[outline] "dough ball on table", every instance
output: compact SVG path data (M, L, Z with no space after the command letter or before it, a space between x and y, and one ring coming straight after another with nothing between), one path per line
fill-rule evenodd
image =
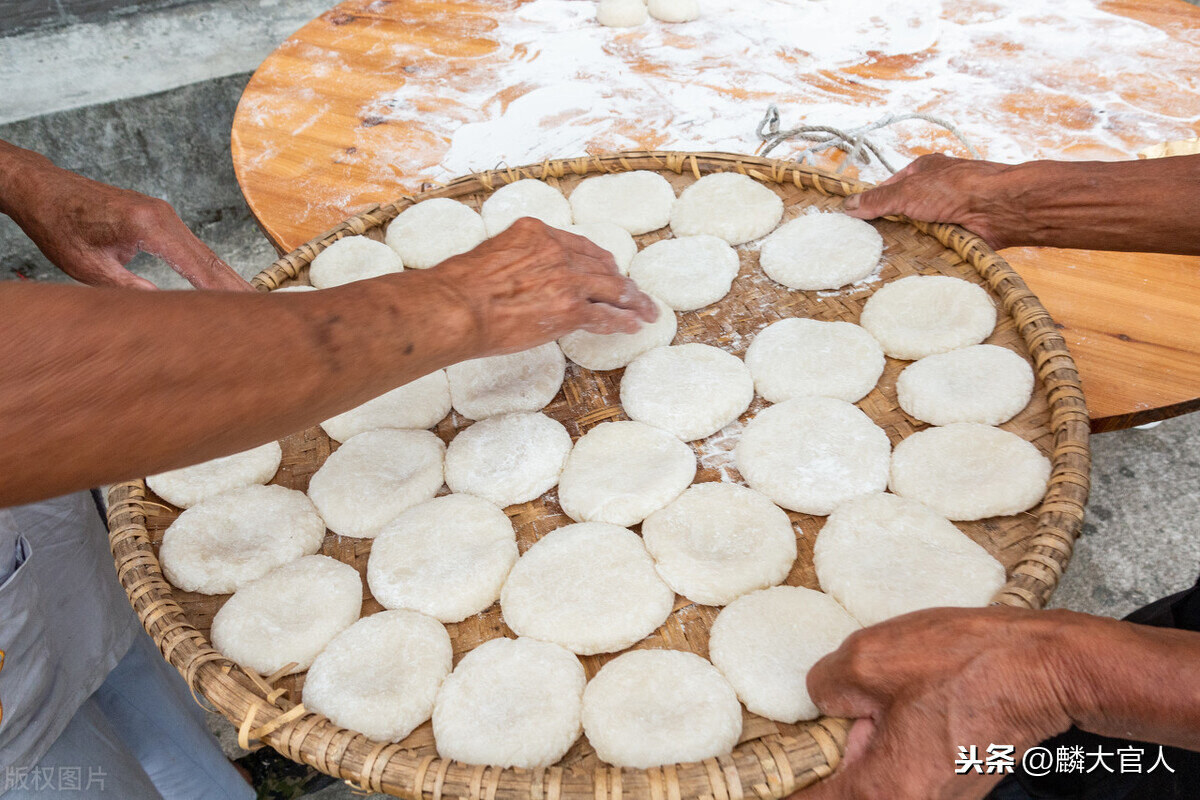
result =
M760 264L765 274L775 281L795 290L833 290L856 282L872 274L879 264L883 246L882 236L868 223L840 213L808 213L786 223L773 232L761 245Z
M403 268L400 257L387 245L364 236L347 236L333 243L314 258L309 266L309 280L315 288L324 289L388 274L401 272Z
M742 734L742 710L732 686L710 662L690 652L670 650L637 650L625 653L607 663L589 683L584 693L582 719L585 734L601 760L614 765L641 769L670 764L700 761L730 753Z
M896 494L921 502L950 519L966 521L1020 513L1036 506L1046 493L1052 464L1035 446L1013 433L979 423L953 423L916 432L896 446L892 459L890 487Z
M610 370L626 366L640 355L652 349L670 344L677 331L677 319L674 311L657 297L652 297L660 314L653 323L644 323L637 332L630 334L596 334L586 331L575 331L557 340L567 358L586 369L599 370Z
M597 20L601 25L609 27L632 27L644 23L648 17L644 0L598 0L596 16Z
M438 370L379 396L355 408L322 422L321 426L333 440L343 442L362 432L380 429L426 429L434 427L450 412L451 404L449 385L444 371Z
M335 724L382 742L399 742L431 716L438 691L452 668L452 647L448 633L440 623L422 614L410 611L383 611L361 619L334 638L313 662L305 680L302 700L309 710L326 716Z
M745 354L745 362L754 378L755 388L762 397L773 403L809 396L831 397L853 403L861 399L874 388L883 372L885 364L884 354L877 341L860 326L840 321L824 322L811 319L789 318L772 323L755 337Z
M278 442L270 442L257 448L178 469L147 477L146 483L159 497L180 508L187 508L205 499L230 490L256 484L264 484L271 480L278 470L282 459L282 450Z
M589 522L567 525L544 536L524 553L510 572L501 592L501 609L505 623L518 635L556 643L582 656L621 650L648 636L666 620L673 608L674 592L661 580L640 537L627 529L615 525Z
M692 449L667 432L638 422L616 421L598 425L576 441L559 481L559 502L565 514L577 521L606 522L623 526L635 525L676 498L691 484L696 472L696 458Z
M636 255L631 264L629 274L643 291L661 299L676 311L694 310L717 302L726 296L739 269L737 252L718 237L702 235L662 240L649 245Z
M164 532L159 556L164 574L171 584L183 590L211 595L228 593L286 563L318 551L324 540L325 524L310 501L303 493L275 485L251 485L206 499L183 512Z
M433 713L434 735L439 757L470 764L531 769L553 765L563 757L580 734L582 697L586 682L585 672L577 657L561 646L528 638L498 638L484 643L465 655L440 689Z
M824 656L836 650L846 637L862 626L828 594L801 587L776 586L747 594L735 600L719 613L711 628L709 646L711 661L729 681L748 710L763 717L789 724L819 717L819 711L807 692L806 678L811 667Z
M593 222L582 224L575 224L566 229L566 232L585 237L595 245L611 253L620 273L624 276L628 274L630 265L637 252L637 244L629 233L619 226L609 222Z
M368 562L367 578L372 594L386 608L420 611L444 623L458 622L491 606L499 596L500 588L519 555L512 524L502 510L487 501L466 494L452 494L433 499L405 511L386 525L372 546Z
M573 223L570 204L558 189L537 179L522 179L499 188L486 198L481 207L481 214L488 236L495 236L506 229L519 218L530 217L538 219L550 226L563 229L567 228Z
M444 443L429 430L388 430L366 431L346 441L325 462L311 478L308 493L330 530L342 536L361 538L375 538L385 524L407 509L433 498L443 483Z
M666 227L670 220L671 207L675 200L675 192L670 183L659 174L648 171L633 171L585 178L571 193L570 202L576 223L583 224L601 222L614 223L635 236Z
M896 383L899 404L912 417L934 425L945 425L957 422L972 422L998 426L1016 416L1030 402L1034 385L1034 373L1028 362L1015 352L1002 347L983 344L928 356L910 365L901 372Z
M778 584L786 578L797 555L795 535L787 514L760 493L734 484L710 482L694 485L666 507L650 515L643 523L642 536L660 575L674 591L696 604L723 605L748 592Z
M829 517L814 544L814 564L821 586L864 625L872 625L892 617L931 607L975 607L987 605L1005 583L1005 569L994 557L955 527L950 521L921 503L894 495L880 493L857 498L840 505Z
M480 421L458 433L447 448L445 465L446 483L453 492L476 495L501 508L533 500L556 485L572 446L570 435L562 424L539 412L519 412Z
M387 227L385 241L400 257L405 267L423 269L432 267L451 257L471 250L488 237L481 216L465 204L449 198L431 198L405 209Z
M621 381L620 396L623 409L633 419L665 430L684 441L693 441L713 434L738 418L749 406L754 394L754 384L749 370L739 358L718 348L698 343L689 343L675 346L655 348L640 356L628 366Z
M700 17L700 10L698 0L648 0L647 8L650 15L661 21L675 23L691 21Z
M926 356L980 343L993 332L996 322L996 308L984 288L961 279L945 276L910 276L887 284L877 290L866 303L859 322L880 344L887 355L899 359L919 359Z
M677 236L714 235L734 246L765 236L779 224L783 213L783 202L775 192L750 177L735 173L715 173L703 177L687 187L682 191L672 208L670 221L672 232Z
M517 353L469 360L451 366L446 369L454 409L467 418L477 420L519 411L539 411L550 403L561 387L565 374L565 359L561 350L554 341Z
M858 408L844 401L820 396L790 400L764 409L747 425L735 450L737 467L750 486L786 509L816 515L826 515L837 505L851 498L885 490L888 479L890 444L886 433Z
M274 674L290 663L296 664L286 674L293 674L307 669L319 652L338 634L359 619L363 595L361 579L355 567L324 555L308 555L277 568L262 577L244 584L230 597L213 618L211 636L214 647L229 659L264 676Z

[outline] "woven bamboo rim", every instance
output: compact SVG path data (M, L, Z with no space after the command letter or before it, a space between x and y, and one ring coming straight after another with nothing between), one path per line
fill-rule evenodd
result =
M151 498L143 480L117 483L110 491L109 530L118 576L143 624L169 662L181 672L198 698L237 724L242 745L268 744L284 755L342 779L359 789L418 799L451 797L475 800L740 800L748 796L777 799L821 779L837 766L848 728L847 720L827 718L794 726L760 722L731 754L702 762L642 770L617 768L591 761L527 771L471 765L439 759L427 739L421 747L375 742L304 709L275 678L247 672L218 653L181 603L189 602L163 578L154 548L169 508ZM1053 466L1048 493L1035 514L980 522L969 534L994 550L1004 547L1010 578L993 602L1018 607L1041 608L1059 583L1082 524L1089 483L1089 422L1076 368L1049 314L1014 271L979 238L958 226L902 220L892 223L911 248L921 250L918 265L970 278L987 287L1002 309L1002 324L1033 362L1037 379L1033 428L1027 434L1049 452ZM794 163L722 153L631 152L563 160L466 176L387 205L370 208L283 257L252 280L258 290L270 290L295 281L319 251L348 235L379 235L387 222L413 203L429 197L467 198L525 177L568 183L590 174L643 169L659 171L678 184L711 172L737 171L784 192L809 194L827 207L836 207L836 198L863 191L868 185ZM297 460L324 459L329 447L307 434L298 444ZM517 527L529 524L538 511L529 505L507 509ZM924 426L910 419L885 426L894 438ZM588 426L617 417L618 411L603 409L578 422ZM351 561L362 555L362 546L356 543L332 553ZM800 522L811 549L811 523ZM286 455L281 474L291 469Z

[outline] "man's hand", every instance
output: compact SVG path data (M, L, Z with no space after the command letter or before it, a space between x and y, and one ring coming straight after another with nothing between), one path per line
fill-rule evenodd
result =
M444 288L460 297L473 317L473 350L484 356L518 352L580 329L600 334L631 333L657 317L657 305L628 278L620 275L611 254L583 237L567 233L532 218L520 218L506 230L467 253L452 258L427 272L438 277Z
M0 142L0 210L11 217L54 265L78 281L95 286L121 286L154 290L155 284L128 271L125 266L139 250L157 256L197 288L248 291L252 287L193 234L165 201L91 180L54 166L50 161L34 153Z

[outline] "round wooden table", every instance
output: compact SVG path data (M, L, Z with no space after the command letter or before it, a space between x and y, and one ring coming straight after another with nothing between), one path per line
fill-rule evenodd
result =
M457 174L585 153L643 149L755 151L757 123L770 103L781 108L784 128L794 124L860 125L891 112L920 111L952 120L988 158L1012 162L1036 158L1121 159L1157 143L1200 136L1200 74L1194 69L1200 41L1200 9L1178 0L1062 0L1050 7L1037 0L758 0L704 0L701 20L674 26L653 20L634 29L598 27L591 0L347 0L299 30L262 63L240 100L232 131L232 160L246 200L265 233L281 252L289 251L356 212ZM1096 432L1119 429L1200 409L1200 258L1014 247L1004 252L1059 323L1078 364ZM896 163L932 150L964 154L957 140L940 128L910 121L881 133L877 140ZM886 176L878 165L847 165L868 181ZM785 158L803 146L789 142L770 155Z

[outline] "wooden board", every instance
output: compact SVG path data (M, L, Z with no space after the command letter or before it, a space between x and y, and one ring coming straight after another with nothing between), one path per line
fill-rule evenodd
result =
M261 64L242 97L232 131L233 162L248 204L279 251L289 251L352 214L466 170L451 145L461 127L495 118L538 90L554 91L574 74L586 77L578 109L545 123L546 155L563 156L562 137L588 152L646 148L754 150L754 126L768 103L779 103L788 121L829 122L840 115L869 120L900 103L952 118L992 157L1126 158L1160 140L1200 135L1200 82L1193 67L1200 40L1200 10L1179 0L1110 0L1069 21L1067 6L1034 13L1023 0L959 0L944 5L936 42L912 52L865 51L860 57L814 56L802 50L745 46L752 29L731 30L728 36L688 36L689 26L597 29L606 68L552 62L546 43L564 32L548 23L540 30L528 21L534 0L348 0L301 29ZM1079 366L1096 430L1110 430L1178 414L1200 405L1200 258L1023 249L1005 252L1060 325ZM895 133L894 151L905 158L936 150L963 153L956 141L945 132L906 125ZM722 112L670 103L696 85L740 111L736 125ZM498 138L489 162L470 164L473 170L526 161ZM603 107L607 125L586 127L590 106ZM969 52L948 53L961 36L971 36ZM1005 15L1021 18L1006 34ZM489 85L484 102L471 92ZM1070 45L1091 41L1085 53ZM834 7L805 2L805 9Z

